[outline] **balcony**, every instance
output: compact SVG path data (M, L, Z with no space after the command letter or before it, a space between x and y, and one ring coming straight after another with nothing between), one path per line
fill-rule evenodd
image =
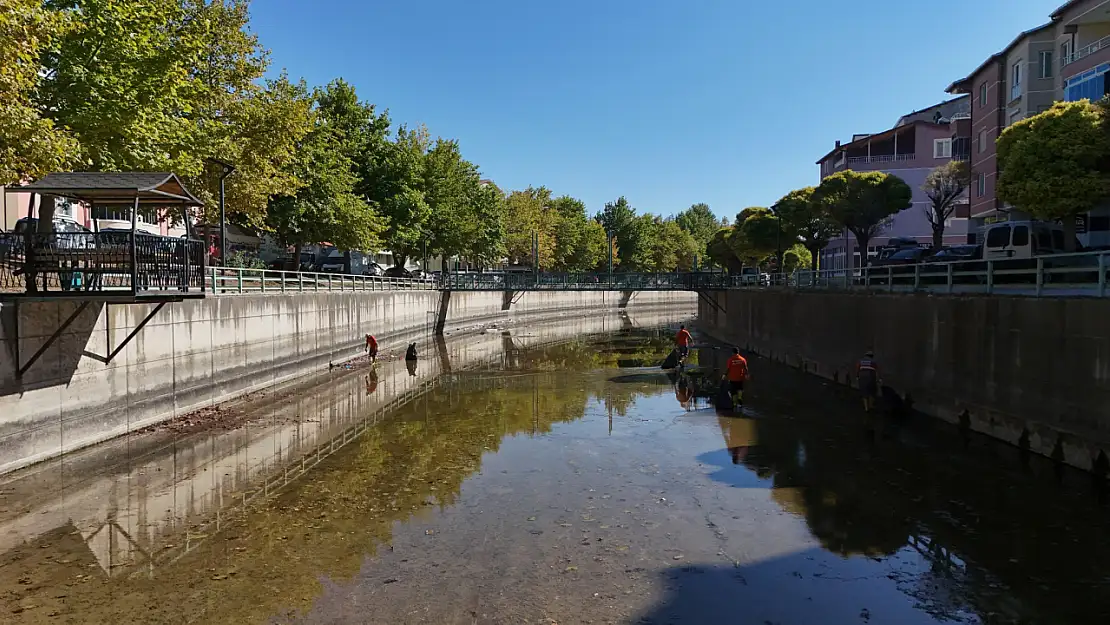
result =
M1077 50L1072 54L1061 59L1062 67L1066 67L1071 64L1090 56L1099 51L1110 47L1110 36L1106 36L1092 43Z
M1012 102L1018 99L1022 96L1022 86L1019 82L1019 84L1013 84L1010 89L1010 97L1008 102Z
M847 161L849 165L858 164L882 163L914 161L917 156L912 153L908 154L897 154L877 155L854 157L849 157Z

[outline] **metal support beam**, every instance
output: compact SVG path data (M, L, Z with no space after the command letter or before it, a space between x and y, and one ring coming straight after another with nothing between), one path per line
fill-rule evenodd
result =
M17 377L22 377L26 372L49 348L61 335L86 309L91 302L85 301L72 313L46 341L17 372ZM17 309L16 314L18 319L19 310ZM19 338L17 335L16 339L18 342Z
M698 289L697 293L700 299L704 300L718 312L723 312L723 309L716 300L716 298L709 296L708 292Z
M85 351L84 350L83 355L106 364L110 363L162 308L165 306L166 302L161 302L144 318L118 346L105 357Z

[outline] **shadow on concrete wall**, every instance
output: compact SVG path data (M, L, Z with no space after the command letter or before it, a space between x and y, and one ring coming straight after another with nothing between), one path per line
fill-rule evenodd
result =
M91 339L105 304L96 302L57 301L53 302L22 302L0 306L0 336L4 345L0 354L0 362L7 362L0 369L0 397L25 393L30 391L69 384L73 377Z

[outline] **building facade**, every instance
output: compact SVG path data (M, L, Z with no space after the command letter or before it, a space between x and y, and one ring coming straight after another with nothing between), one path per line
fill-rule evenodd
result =
M1020 120L1045 111L1056 101L1098 100L1110 93L1107 76L1110 72L1110 0L1071 0L1051 14L1049 22L1020 34L1006 47L986 60L968 75L949 86L948 93L971 96L971 120L973 181L970 202L970 237L975 238L983 226L1000 221L1028 219L1029 215L1001 201L995 192L999 173L995 142L1005 128ZM1098 247L1110 245L1110 207L1103 207L1077 219L1077 235L1083 245Z
M837 141L834 149L817 161L822 179L834 173L848 169L856 171L880 171L898 176L913 190L912 206L891 217L882 230L869 244L868 255L872 256L892 238L914 239L922 243L931 243L932 227L928 217L930 202L922 189L926 177L937 167L954 159L966 159L970 122L967 96L962 96L901 117L893 128L879 133L854 135L853 140L845 144ZM845 232L832 240L821 255L821 267L834 269L860 265L862 257L852 233ZM967 204L963 201L945 225L944 243L948 246L967 242Z

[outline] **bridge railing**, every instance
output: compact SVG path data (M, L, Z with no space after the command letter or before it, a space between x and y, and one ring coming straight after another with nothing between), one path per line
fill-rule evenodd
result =
M394 290L437 290L440 284L430 279L404 278L327 273L220 267L208 267L205 272L205 291L214 295L228 295L264 293L313 292L379 291Z

